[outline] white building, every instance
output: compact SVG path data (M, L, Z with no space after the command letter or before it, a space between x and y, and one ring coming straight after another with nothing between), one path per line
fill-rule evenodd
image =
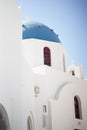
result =
M72 64L72 65L68 67L68 72L69 74L74 76L78 78L82 78L83 79L84 78L83 73L83 65L79 64L81 65L76 65Z
M82 79L73 77L66 73L67 68L66 63L66 54L65 50L58 37L53 30L42 24L38 23L27 23L21 24L21 9L18 8L15 0L1 0L0 3L0 62L0 130L87 130L87 105L86 100L87 96L86 91L87 93L87 82ZM22 38L22 29L23 27L23 41ZM22 28L21 27L22 24Z

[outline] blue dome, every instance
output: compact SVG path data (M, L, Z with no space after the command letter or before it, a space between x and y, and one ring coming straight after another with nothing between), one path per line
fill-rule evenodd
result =
M22 25L22 27L23 33L22 31L23 35L23 37L22 35L23 39L28 39L32 38L44 40L49 41L56 42L60 43L60 41L58 37L58 35L56 35L54 31L48 27L40 23L34 23L36 22L32 23L34 22L30 23L29 22Z

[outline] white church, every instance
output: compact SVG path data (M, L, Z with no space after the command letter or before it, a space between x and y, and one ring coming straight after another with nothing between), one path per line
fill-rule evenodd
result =
M40 23L34 22L26 22L22 24L21 15L21 10L16 3L16 0L0 0L0 130L87 130L87 83L83 78L82 69L81 67L74 69L74 66L71 66L68 71L66 56L66 52L63 45L54 31L45 25Z

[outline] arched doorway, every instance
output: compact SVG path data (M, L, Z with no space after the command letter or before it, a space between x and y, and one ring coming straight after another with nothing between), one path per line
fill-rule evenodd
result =
M34 121L32 112L30 112L28 117L27 122L28 130L35 130L34 125Z
M0 130L10 130L10 126L8 117L7 113L5 109L2 105L1 103L0 106Z

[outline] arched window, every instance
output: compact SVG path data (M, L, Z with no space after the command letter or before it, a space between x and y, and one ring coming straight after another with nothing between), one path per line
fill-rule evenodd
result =
M32 112L30 112L28 117L27 122L28 130L35 130L34 125L34 121Z
M63 67L64 73L66 71L65 66L65 57L63 53Z
M77 96L74 97L74 102L75 114L75 118L80 119L82 119L82 115L81 104L80 98Z
M51 66L51 56L50 49L48 47L44 47L44 64L50 66Z
M0 130L10 130L10 128L9 119L7 113L5 109L2 105L1 103L0 106Z

